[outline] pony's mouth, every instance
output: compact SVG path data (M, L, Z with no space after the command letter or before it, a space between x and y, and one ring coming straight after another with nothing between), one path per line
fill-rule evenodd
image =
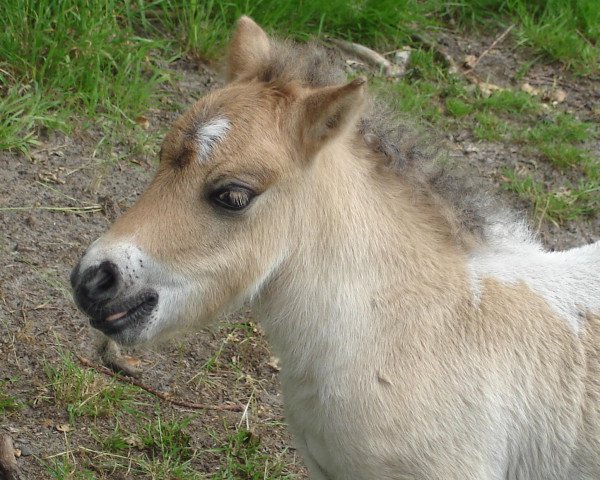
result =
M116 305L111 305L94 314L90 319L92 327L97 329L108 335L115 335L120 333L127 329L135 328L145 323L148 318L158 303L158 293L152 290L143 292L135 296L122 301Z

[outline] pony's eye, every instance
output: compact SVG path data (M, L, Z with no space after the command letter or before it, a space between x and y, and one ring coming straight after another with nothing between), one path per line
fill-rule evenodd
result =
M227 210L238 211L245 209L251 202L255 195L250 189L236 185L219 189L212 194L211 197L212 201L218 206L227 209Z

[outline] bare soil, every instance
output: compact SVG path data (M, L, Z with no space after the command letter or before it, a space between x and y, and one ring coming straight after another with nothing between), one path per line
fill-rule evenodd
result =
M121 211L131 205L153 175L159 137L179 113L179 105L189 105L219 82L213 72L204 66L182 60L171 66L179 79L164 89L164 100L160 108L147 112L149 145L141 151L124 140L107 148L97 146L104 134L95 126L77 128L71 135L42 131L40 143L29 155L0 152L0 207L32 207L17 211L0 210L0 263L3 273L0 282L0 380L14 378L4 389L27 405L0 418L0 433L9 433L25 454L17 460L24 478L50 478L47 468L50 456L82 447L97 451L98 445L91 435L108 436L115 427L115 418L78 418L68 437L55 426L69 422L65 407L54 404L43 365L59 363L59 349L95 359L86 320L73 306L68 279L70 270L88 244L100 235ZM209 404L230 403L248 407L248 419L238 412L194 411L160 402L160 414L166 418L194 417L186 430L200 453L193 462L194 469L210 478L220 467L222 459L219 453L209 452L240 424L249 425L268 454L281 457L290 472L307 477L286 430L277 372L262 334L250 323L250 333L238 323L252 320L245 314L209 331L187 336L176 343L151 350L132 352L143 360L142 381L156 389L190 401ZM517 149L501 144L475 142L470 132L452 132L447 146L477 168L495 189L499 187L499 169L505 165L524 165L541 178L551 179L555 174L549 166L525 157ZM564 107L584 119L594 119L594 108L600 97L599 81L575 79L553 66L535 66L523 80L535 84L559 84L568 93ZM540 236L549 248L560 249L600 239L600 224L598 218L558 226L545 223L540 226ZM497 84L514 87L516 71L524 58L502 46L488 54L476 68L480 77ZM448 48L457 61L468 53L480 54L494 39L447 37ZM79 207L89 205L98 207L92 214L43 209L49 207ZM214 369L198 377L206 362L221 349ZM88 468L97 458L78 450L77 460ZM98 472L98 478L125 478L105 472ZM515 207L522 210L531 207L514 198ZM475 150L465 147L474 143Z

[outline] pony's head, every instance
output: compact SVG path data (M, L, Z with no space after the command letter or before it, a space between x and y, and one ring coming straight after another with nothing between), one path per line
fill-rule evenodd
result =
M90 317L92 325L121 343L130 344L146 341L181 329L190 324L206 324L223 312L236 308L259 293L273 276L277 275L309 226L305 211L317 201L335 202L335 194L316 182L310 172L321 152L333 148L350 134L357 121L363 102L365 79L359 78L347 84L324 86L277 76L277 47L251 19L242 17L229 47L229 84L200 100L178 120L163 141L158 170L150 185L133 206L101 237L90 246L72 272L71 281L77 306Z

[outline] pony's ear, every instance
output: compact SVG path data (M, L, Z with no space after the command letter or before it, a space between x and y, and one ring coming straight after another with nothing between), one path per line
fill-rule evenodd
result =
M270 48L270 43L267 34L249 16L242 16L237 22L236 28L229 46L228 65L228 79L231 81L246 76L250 76L257 73L261 67L268 59Z
M355 123L362 109L367 78L361 76L343 86L326 87L313 92L303 100L302 111L300 119L300 124L301 145L309 154L313 154L327 142L341 134Z

